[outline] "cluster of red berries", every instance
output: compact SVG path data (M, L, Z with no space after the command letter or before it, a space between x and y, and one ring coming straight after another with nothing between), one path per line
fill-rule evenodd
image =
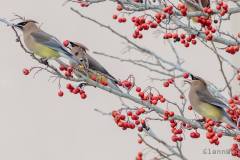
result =
M60 65L59 70L65 73L63 74L67 77L73 77L73 67L70 66Z
M111 17L116 20L120 23L124 23L128 20L124 17L119 17L117 16L119 15L115 14Z
M163 10L164 12L170 15L174 14L173 13L173 6L171 5L166 6Z
M157 28L158 24L157 23L150 20L146 20L146 18L142 16L139 17L133 16L131 19L135 26L137 27L133 34L133 38L137 39L136 38L142 39L141 38L144 36L141 33L141 31L145 30L149 30L149 28Z
M138 153L136 157L136 160L142 160L144 158L142 157L143 155L141 151L139 152Z
M205 39L208 41L211 41L213 39L213 35L216 31L216 27L215 29L212 25L212 21L210 17L207 17L202 16L198 17L198 18L197 22L201 24L204 30L205 35L206 35Z
M238 96L234 96L233 98L229 99L228 104L229 102L230 108L227 109L227 112L232 119L233 121L237 122L240 116L240 108L237 107L237 105L240 105L240 100ZM230 128L232 127L227 127Z
M192 34L187 36L184 34L183 33L179 35L176 33L165 33L163 36L164 39L169 39L173 38L174 40L174 42L179 42L185 46L185 47L189 47L191 42L192 45L195 45L197 43L196 39L196 35Z
M219 1L217 7L216 5L216 9L220 11L220 15L223 16L228 12L228 4L222 1Z
M118 111L112 111L112 117L113 117L116 124L124 130L129 129L127 128L131 129L135 129L136 125L137 126L139 127L137 128L139 132L142 132L143 130L143 126L145 126L145 121L144 119L140 119L141 114L143 114L145 113L145 109L143 108L138 108L135 113L131 111L129 111L128 110L127 115L122 114Z
M197 18L197 22L201 24L202 27L210 27L212 25L212 21L210 17L200 16L198 17Z
M124 87L125 89L126 87L128 91L129 90L133 88L134 86L133 82L132 82L129 80L123 80L121 83L120 81L118 85Z
M163 83L163 86L167 88L168 86L169 88L169 85L174 83L174 78L170 78L172 79L169 79Z
M183 132L183 131L180 127L179 129L175 128L177 127L177 122L173 119L172 119L168 122L170 122L170 125L172 129L171 130L173 134L171 138L171 139L173 142L182 141L183 139L181 135Z
M87 96L84 90L79 87L75 87L71 85L73 84L68 83L66 86L67 89L72 93L76 95L77 94L79 94L81 99L86 99L87 97Z
M213 128L216 124L217 127L218 123L217 125L213 120L209 119L206 119L205 122L204 127L207 131L206 136L207 140L208 138L211 145L212 144L219 145L220 141L219 143L219 138L221 138L223 134L222 132L216 133L213 129Z
M157 12L155 15L155 20L159 25L162 21L162 20L166 19L166 14L160 13L162 12Z
M240 150L238 146L238 144L233 144L231 148L231 152L232 156L235 156L240 158Z
M168 110L164 111L163 119L166 120L167 120L172 117L173 117L175 113L172 111L166 111Z
M217 32L216 31L216 29L212 27L212 29L211 30L207 29L206 28L204 32L206 36L205 38L207 41L211 41L213 38L213 33Z
M112 17L113 19L118 21L120 23L124 23L128 20L124 17L121 17L116 14L115 13ZM123 8L121 4L118 4L116 10L120 12L124 9Z
M239 51L239 46L237 45L232 45L234 46L229 46L225 48L225 51L233 55L237 52Z
M30 71L29 69L25 68L24 68L22 72L23 72L24 75L29 75Z
M196 129L195 131L190 133L190 137L195 139L200 137L200 133L199 132L198 133Z
M203 12L209 14L209 15L213 13L213 10L209 7L204 7L203 10Z
M139 97L144 101L145 101L149 100L151 104L156 105L157 105L158 101L161 101L159 102L164 103L166 100L163 95L159 94L160 95L154 95L151 93L149 93L141 91L141 89L142 88L138 87L136 88L136 92L137 92Z
M180 2L178 5L178 7L177 7L180 11L182 15L182 16L186 16L187 14L187 9L186 5Z

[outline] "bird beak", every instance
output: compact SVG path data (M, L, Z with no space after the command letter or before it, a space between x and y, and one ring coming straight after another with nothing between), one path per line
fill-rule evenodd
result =
M75 43L71 41L69 41L69 43L71 46L72 47L77 47L79 46Z
M72 47L75 46L74 42L70 41L69 42L69 43Z

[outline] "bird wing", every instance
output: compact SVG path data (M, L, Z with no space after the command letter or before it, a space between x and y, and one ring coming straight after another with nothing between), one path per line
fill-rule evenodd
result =
M86 58L88 59L89 68L93 70L97 71L104 74L108 76L113 80L117 82L116 78L115 78L102 66L99 62L89 55L87 53L86 57L87 56Z
M201 101L211 104L221 109L225 110L229 108L225 103L213 96L207 91L197 91L197 95L199 96L200 100Z
M199 8L195 7L199 5L202 5L202 7L209 7L210 5L210 0L190 0L186 1L187 6L188 6L194 9L193 11L199 10L197 9ZM197 5L195 6L193 4Z
M73 55L66 50L62 45L60 41L55 37L43 31L37 31L39 32L35 32L31 33L32 38L33 37L35 41L46 46L47 46L52 49L59 52L59 54L63 53L66 54L61 56L67 57L64 55L70 56L68 57L73 57Z

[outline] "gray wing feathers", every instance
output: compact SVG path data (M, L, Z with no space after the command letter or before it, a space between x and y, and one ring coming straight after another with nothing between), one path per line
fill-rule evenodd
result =
M221 109L225 109L224 110L228 108L229 108L225 103L213 96L207 91L206 92L202 92L198 91L197 93L201 101L211 104Z
M34 39L37 42L41 44L45 45L54 50L58 51L60 54L63 53L70 57L73 57L71 53L70 53L64 48L59 40L53 36L43 31L38 31L40 32L35 32L31 33L31 35Z
M86 55L88 60L89 66L89 68L95 70L108 76L114 81L117 82L116 78L113 77L101 64L89 55L88 54Z

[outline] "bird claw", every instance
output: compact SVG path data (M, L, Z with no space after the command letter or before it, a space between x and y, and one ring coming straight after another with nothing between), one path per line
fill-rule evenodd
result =
M88 86L88 83L84 82L81 82L78 86L78 87L83 88L84 86Z
M49 65L48 60L49 59L41 58L40 60L42 64L47 65Z

